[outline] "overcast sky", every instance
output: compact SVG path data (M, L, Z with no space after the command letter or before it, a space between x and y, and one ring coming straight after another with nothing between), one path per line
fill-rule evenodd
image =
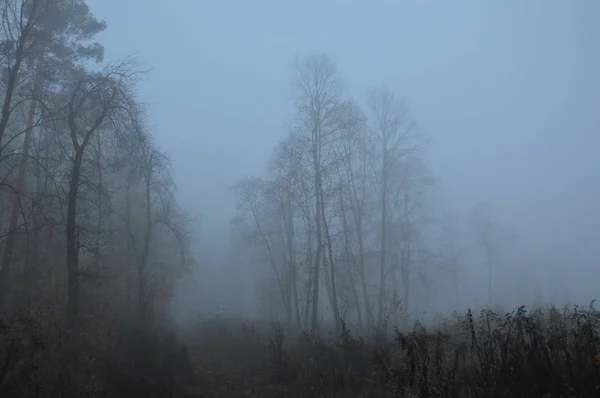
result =
M228 188L240 177L263 174L267 159L278 139L285 134L284 123L292 110L289 91L293 57L315 50L329 54L337 64L349 95L361 100L369 86L388 86L406 99L421 131L433 139L429 160L438 181L439 200L464 212L480 199L492 202L503 222L516 229L527 244L541 243L568 248L570 257L600 270L600 115L600 0L518 1L284 0L227 1L189 0L89 0L94 15L108 22L108 30L101 37L108 61L133 53L153 70L142 88L142 99L151 105L150 117L160 144L172 155L181 204L191 212L202 216L204 244L221 241L235 205Z

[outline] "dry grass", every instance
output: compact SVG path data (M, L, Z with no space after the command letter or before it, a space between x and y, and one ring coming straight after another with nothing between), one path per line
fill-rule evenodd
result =
M398 333L384 345L355 338L346 328L340 339L333 340L304 335L290 335L278 322L266 327L246 325L234 319L216 318L201 321L185 338L187 345L182 344L173 333L162 331L145 332L121 328L94 330L90 325L68 332L58 324L37 321L33 316L22 316L0 323L0 397L274 397L600 397L600 366L595 358L599 351L600 313L591 307L559 310L553 307L541 309L529 314L522 307L512 313L501 315L486 310L477 316L471 313L442 320L429 330L417 325L411 333Z

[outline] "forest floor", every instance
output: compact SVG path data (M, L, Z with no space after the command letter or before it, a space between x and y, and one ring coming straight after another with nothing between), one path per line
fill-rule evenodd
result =
M600 313L592 307L564 309L546 308L527 314L523 308L501 316L492 312L472 313L441 320L429 329L416 325L410 333L394 332L387 340L360 339L344 328L339 338L320 338L286 331L279 323L252 326L235 319L218 317L201 320L180 336L166 330L152 332L129 329L112 321L113 329L87 322L76 330L22 315L10 321L0 321L0 397L62 397L159 398L166 397L209 398L392 397L544 397L600 397Z
M387 342L378 344L353 337L347 328L340 339L319 339L306 336L287 336L280 324L273 324L269 332L230 320L215 319L198 326L197 339L190 339L190 363L195 375L193 384L180 393L183 397L349 397L600 397L600 313L592 308L560 311L554 308L542 309L528 315L523 308L502 316L490 312L447 319L429 331L417 325L411 333L397 333Z

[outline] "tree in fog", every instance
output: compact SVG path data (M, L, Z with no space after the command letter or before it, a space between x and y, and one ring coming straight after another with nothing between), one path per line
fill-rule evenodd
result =
M130 57L101 67L105 48L94 39L107 26L94 17L84 0L0 0L0 320L6 330L0 343L3 369L0 384L1 395L13 395L16 388L21 394L78 396L94 394L100 384L108 384L96 370L96 360L111 352L106 368L115 367L122 371L129 355L115 336L126 337L135 328L153 341L158 326L167 324L176 281L190 264L188 218L175 202L175 187L167 156L153 141L144 119L144 107L137 95L137 86L142 76L138 66ZM34 371L37 382L23 384L24 377L30 381ZM81 382L81 373L90 374Z
M487 306L493 305L493 270L499 263L501 250L514 243L516 239L514 232L504 226L499 225L494 218L492 206L488 203L482 202L478 202L472 210L470 217L471 224L476 235L477 242L483 252L485 264L487 268L487 289L488 293Z
M85 159L88 155L86 151L97 133L105 129L111 133L118 140L127 140L131 118L137 115L137 105L132 95L132 87L138 78L138 72L135 65L126 61L110 66L100 73L85 74L76 78L71 87L68 102L66 106L66 115L72 149L70 155L72 162L69 178L69 187L67 193L67 212L66 225L68 292L68 313L70 318L74 319L78 312L79 300L79 262L80 236L77 217L77 205L83 164Z
M344 266L344 271L347 275L349 287L357 314L359 326L364 328L363 311L366 318L366 324L372 326L374 322L372 303L367 277L366 252L368 248L369 233L368 228L370 218L372 214L369 209L372 198L370 194L372 181L370 173L374 153L371 139L366 128L366 116L357 108L353 127L354 133L343 136L337 143L336 149L340 162L336 168L338 185L338 207L341 229L341 261Z
M8 294L9 281L17 237L21 229L18 224L24 206L23 199L28 196L27 171L36 128L42 129L54 120L55 116L50 112L53 90L82 62L90 60L102 60L103 48L99 43L89 41L106 26L93 18L85 2L77 0L50 1L46 0L17 1L6 1L2 3L2 57L0 61L4 74L4 97L2 101L2 115L0 121L0 171L4 177L15 182L4 185L12 192L12 204L5 249L3 253L0 271L1 298ZM7 176L13 159L17 160L16 146L22 141L16 176ZM22 217L22 227L31 229L26 219ZM20 111L26 108L26 116L19 122Z
M300 180L302 171L302 153L293 137L286 137L277 147L269 165L273 180L272 185L273 198L276 209L277 227L280 243L283 249L281 255L282 263L286 265L285 292L284 301L289 324L294 317L297 326L300 327L302 323L299 286L300 274L299 249L301 245L297 238L299 234L297 218L299 212L298 197L301 193Z
M461 263L463 251L459 243L460 238L457 220L453 213L448 212L440 219L438 224L440 232L440 237L437 243L439 254L439 259L441 267L444 271L444 275L450 279L454 293L455 305L458 305L460 298L460 276L462 267Z
M324 165L327 159L327 147L335 137L338 130L339 117L344 105L341 83L337 75L336 66L328 56L320 53L312 53L296 60L293 84L295 100L297 122L296 133L303 137L312 164L315 224L316 232L316 248L312 273L312 299L311 326L314 333L318 329L318 310L321 266L325 259L327 243L324 233L324 214L325 202L323 183ZM330 262L329 266L332 307L336 324L339 325L339 311L335 280L336 276L334 265Z
M432 174L424 162L419 142L400 163L399 170L401 174L400 182L396 184L397 190L392 199L393 206L390 215L391 222L390 239L395 249L390 250L391 258L390 270L392 286L397 286L400 282L401 294L394 290L391 297L401 301L397 304L403 312L407 311L410 303L418 291L422 292L420 301L426 304L430 294L431 282L431 266L434 261L434 252L427 234L432 223L431 210L429 200L430 189L433 183ZM396 273L400 275L400 281L397 281Z
M234 192L237 198L237 214L236 225L245 237L246 241L258 248L263 257L267 261L274 276L280 302L282 303L289 319L291 315L290 308L291 291L287 288L289 275L281 261L282 248L279 244L275 229L276 221L272 204L272 187L268 181L255 178L245 178L237 182L234 187Z
M368 97L370 119L357 103L345 97L334 62L322 53L311 53L298 59L294 66L293 88L295 111L288 133L274 150L265 179L241 179L236 186L238 205L238 228L253 240L252 246L259 251L270 266L280 300L272 305L282 306L289 324L293 318L297 324L318 332L319 309L325 307L320 292L326 293L336 329L340 331L342 318L356 322L360 328L382 325L386 316L402 301L405 306L409 299L409 289L428 279L426 266L431 260L431 251L422 233L429 221L428 192L432 179L423 157L426 141L414 127L402 102L390 90L371 90ZM375 270L378 276L377 280L372 279ZM379 267L373 261L377 256Z
M93 17L84 0L13 0L0 3L2 14L0 61L3 70L0 130L0 233L0 293L5 309L27 302L50 302L66 308L69 319L74 321L82 304L86 313L98 310L112 300L113 308L135 308L142 319L146 319L158 307L170 300L175 280L189 262L187 220L174 201L174 186L165 156L152 142L142 120L143 111L135 92L142 73L130 57L97 70L88 61L102 62L105 48L93 39L106 25ZM131 201L141 198L141 206L131 205ZM67 303L63 304L61 291L67 292ZM135 264L136 276L129 271ZM130 292L137 292L136 297L129 297Z
M155 300L160 293L170 295L173 285L173 276L180 276L187 264L187 239L182 217L177 208L174 197L175 187L170 171L170 161L167 155L156 147L141 122L137 121L133 128L136 133L131 154L133 163L129 167L126 191L124 219L128 246L133 255L137 291L138 313L142 324L146 325L152 322L155 308ZM164 254L166 241L175 249L179 258L172 261Z
M410 278L409 271L414 259L418 227L415 216L423 215L421 209L416 210L421 204L421 194L423 186L428 184L428 177L420 156L425 142L418 133L403 101L397 98L393 92L387 89L372 89L367 94L367 102L370 118L370 128L374 138L375 150L375 160L373 165L379 205L379 231L380 251L378 313L378 324L383 325L386 311L385 302L396 295L396 269L400 270L403 283L404 299L403 305L407 306ZM390 248L391 243L400 250L395 266L391 266L393 258ZM391 277L391 292L386 292L386 282Z

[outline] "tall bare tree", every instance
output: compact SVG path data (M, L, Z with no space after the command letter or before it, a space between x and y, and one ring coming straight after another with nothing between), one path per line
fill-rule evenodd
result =
M313 268L312 299L311 328L314 333L318 331L318 314L321 265L325 255L326 242L323 231L324 221L323 167L326 155L325 150L338 131L338 119L343 107L342 89L335 64L327 55L320 53L312 53L296 60L293 83L297 115L297 132L304 137L312 163L314 184L316 242L316 251ZM335 290L335 272L332 272L332 304L336 325L339 325L339 312Z
M130 60L126 60L107 67L103 72L82 75L73 82L66 109L66 116L72 147L71 153L72 163L67 194L66 238L67 246L66 254L67 262L68 288L68 301L67 312L69 320L74 321L78 313L79 299L79 260L80 238L79 229L77 221L77 207L83 162L92 139L103 129L107 129L113 132L116 139L126 137L131 119L137 117L137 105L132 95L132 89L139 78L140 73L136 65Z
M186 234L181 224L177 219L174 196L174 184L170 171L170 162L168 156L156 147L140 122L134 126L136 133L134 147L135 151L131 154L133 162L131 166L129 184L138 183L134 186L128 186L128 194L126 200L125 228L129 237L130 246L135 258L135 272L137 283L137 295L138 313L141 324L147 326L152 324L153 320L156 295L161 284L171 283L164 279L173 273L178 274L182 271L181 266L185 266L185 258L179 259L180 270L173 270L167 267L168 260L160 258L161 241L167 240L168 235L175 239L175 244L184 254L187 250L185 239ZM136 203L140 203L138 211L134 211L132 204L134 198L130 191L135 188L139 191Z
M85 2L78 0L23 0L2 2L2 34L5 44L3 57L0 62L4 64L6 87L0 122L0 171L6 166L7 148L18 141L21 135L24 135L13 197L7 237L0 270L0 299L7 293L14 251L18 236L18 224L23 205L22 200L26 196L28 163L31 159L30 152L35 128L51 121L48 101L54 86L83 62L92 59L99 61L103 55L103 48L99 43L89 41L105 28L105 24L93 18ZM7 137L7 127L15 112L27 104L27 116L23 126Z
M378 324L383 325L385 314L385 302L386 298L385 281L387 270L389 266L388 239L389 212L392 177L395 168L400 167L400 161L413 150L410 141L415 125L410 119L404 102L397 98L393 92L387 89L370 89L367 94L367 104L370 111L371 123L371 128L376 141L376 157L378 164L375 168L377 177L380 206L380 256L378 312Z

